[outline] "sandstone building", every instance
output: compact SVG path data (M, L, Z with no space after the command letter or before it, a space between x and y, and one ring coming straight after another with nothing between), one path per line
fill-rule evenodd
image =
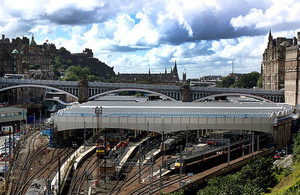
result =
M2 40L0 40L0 77L2 77L6 74L23 74L27 77L31 77L33 73L30 76L29 65L33 65L39 68L40 75L38 79L52 79L53 75L53 72L50 65L50 60L51 56L48 47L47 42L42 45L37 45L32 35L31 41L26 37L13 39L11 41L2 34Z
M294 105L298 105L300 100L298 92L299 90L299 43L297 43L297 37L300 41L300 32L298 32L298 36L293 38L278 37L274 40L270 30L269 35L268 45L263 54L262 68L263 84L263 88L269 90L285 90L285 102Z
M175 84L179 82L179 78L178 73L176 61L175 62L174 68L173 66L168 74L167 69L165 69L165 73L151 73L149 68L148 74L146 73L142 74L144 73L139 74L137 73L118 73L118 77L120 78L122 82L133 83L142 81L146 81L149 83L169 84Z

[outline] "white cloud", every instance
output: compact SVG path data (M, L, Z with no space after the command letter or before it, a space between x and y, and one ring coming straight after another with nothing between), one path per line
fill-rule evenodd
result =
M268 28L272 28L273 37L283 36L292 37L296 35L295 30L299 27L300 23L298 14L300 10L300 2L293 0L282 1L272 0L237 0L196 0L154 0L150 1L142 0L137 1L127 0L87 0L83 1L71 0L58 1L54 0L31 0L27 1L19 0L4 0L0 9L0 25L4 26L6 37L14 38L18 36L30 36L34 33L36 40L43 41L47 38L58 47L62 46L73 52L80 52L85 48L92 48L94 56L114 67L116 72L147 72L150 67L152 72L164 72L165 67L169 70L176 59L180 74L185 68L189 78L215 74L225 74L231 72L231 61L235 60L236 72L244 72L259 71L262 53L266 46Z
M296 0L279 1L275 0L274 0L272 5L270 7L265 10L253 8L245 15L240 15L237 17L233 17L231 20L231 24L236 28L250 27L254 26L256 28L270 28L274 26L283 25L280 29L284 31L283 27L288 25L284 23L291 23L295 22L299 24L300 24L298 14L300 11L300 2Z

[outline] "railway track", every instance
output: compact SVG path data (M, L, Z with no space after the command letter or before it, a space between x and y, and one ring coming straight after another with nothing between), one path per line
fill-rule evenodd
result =
M24 191L25 192L26 192L30 184L32 183L33 179L39 178L42 179L48 180L48 179L52 180L58 170L58 157L60 157L61 161L61 162L65 162L69 157L70 153L68 150L60 151L60 149L55 149L55 152L57 152L57 155L55 155L48 161L43 164L45 165L43 165L30 175L30 177L25 181L17 194L18 195L22 195ZM76 151L74 150L70 151L72 152Z
M88 170L89 171L89 175L91 175L96 168L97 164L97 157L95 153L94 155L93 155L85 160L73 173L73 176L71 181L70 186L68 193L70 195L76 194L80 194L81 188L86 178L86 172L84 171Z
M47 179L52 179L56 173L58 166L57 159L60 155L62 162L66 160L71 152L75 150L70 151L66 150L61 152L62 149L55 148L48 153L47 149L48 145L47 143L42 144L37 142L38 138L39 132L36 132L25 141L25 146L22 151L18 150L16 154L15 158L18 159L15 164L16 166L13 176L15 177L11 179L11 187L8 193L14 195L21 195L26 193L27 189L34 179L38 178ZM23 153L23 155L19 154Z
M133 162L136 162L136 165L130 165L126 168L125 177L122 181L120 180L121 178L120 176L114 186L109 193L110 194L118 194L122 191L127 187L128 187L135 182L138 182L139 176L139 170L138 163L137 161L139 156L139 152L137 152L137 153L133 158ZM149 172L149 171L151 167L149 163L145 163L147 164L141 166L141 177ZM118 183L123 182L120 184ZM147 165L149 166L144 166Z
M17 190L20 183L21 182L25 181L25 180L27 176L28 172L26 172L26 168L25 167L32 163L33 160L42 152L45 147L46 149L46 145L39 147L35 150L35 142L39 133L38 134L37 132L33 134L28 141L28 149L25 157L25 161L23 162L16 162L17 168L18 170L18 166L22 166L18 175L16 171L15 170L14 176L17 176L13 179L12 180L12 188L10 189L13 189L11 193L11 194L15 194ZM19 155L19 151L20 153L19 149L16 156L16 160ZM16 182L15 180L16 178Z

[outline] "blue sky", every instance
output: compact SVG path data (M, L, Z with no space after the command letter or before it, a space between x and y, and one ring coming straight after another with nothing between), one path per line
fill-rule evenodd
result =
M176 59L180 76L186 70L188 78L198 78L205 75L226 75L231 72L231 65L234 60L235 72L246 73L253 71L259 71L263 52L267 44L267 36L270 28L274 37L282 36L291 38L295 36L300 28L300 2L296 0L210 0L154 0L150 1L142 0L137 1L129 0L43 0L1 0L0 13L0 24L6 37L11 38L34 35L37 42L41 44L48 39L50 43L54 43L58 48L62 46L74 53L80 52L86 48L92 48L95 57L113 67L116 73L146 73L150 67L151 72L163 72L166 67L169 71Z

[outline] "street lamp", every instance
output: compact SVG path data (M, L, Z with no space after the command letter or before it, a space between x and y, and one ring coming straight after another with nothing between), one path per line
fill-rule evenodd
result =
M100 126L99 122L100 124L99 117L102 113L102 107L98 107L98 105L95 109L95 113L97 117L97 132L96 133L98 137L100 133Z
M97 131L96 133L98 138L99 138L100 130L99 118L102 113L102 107L98 107L98 105L95 109L95 113L97 117ZM96 177L95 186L98 187L99 187L99 178L100 174L99 176L100 168L100 159L98 154L97 156L97 164Z

